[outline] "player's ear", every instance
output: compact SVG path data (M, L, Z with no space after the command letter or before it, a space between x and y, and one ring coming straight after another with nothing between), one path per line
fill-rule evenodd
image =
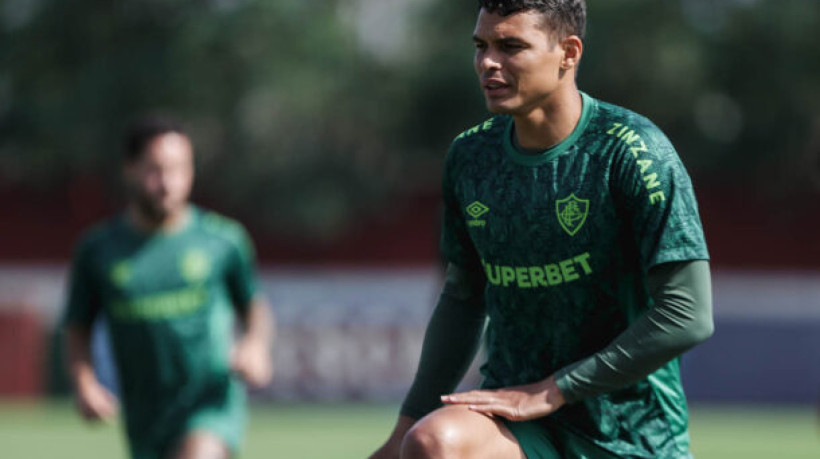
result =
M571 35L561 40L560 45L563 51L563 56L561 62L561 70L569 70L577 67L581 58L583 51L583 42L577 35Z

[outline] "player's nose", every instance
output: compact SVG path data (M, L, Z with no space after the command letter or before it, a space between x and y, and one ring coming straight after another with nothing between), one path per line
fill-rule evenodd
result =
M495 57L492 53L485 52L479 60L479 66L482 71L482 73L490 71L499 70L501 66L500 60Z
M477 51L474 57L474 63L477 73L483 76L486 72L501 69L501 62L497 55L489 48L477 50Z

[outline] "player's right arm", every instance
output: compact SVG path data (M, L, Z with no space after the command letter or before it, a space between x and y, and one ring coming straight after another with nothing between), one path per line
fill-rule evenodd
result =
M426 330L420 361L414 381L402 405L399 418L387 442L372 455L371 459L398 458L404 436L420 418L441 406L441 396L452 392L461 380L476 354L485 325L485 312L483 296L485 279L483 273L476 271L469 271L450 263L447 268L445 283L437 305Z
M92 253L90 244L88 239L79 245L72 261L68 300L63 320L68 371L72 385L78 410L86 420L104 420L112 418L117 412L117 399L98 380L94 371L90 349L92 325L100 306L100 292L92 265Z
M65 330L68 367L70 377L74 391L77 408L83 418L93 421L100 420L109 420L117 414L118 406L116 397L98 381L93 367L90 350L91 328L73 325L68 325Z
M385 444L372 455L370 459L394 459L399 457L402 441L415 422L442 405L441 396L452 393L463 377L476 354L485 325L486 317L484 294L486 279L477 253L470 237L462 211L463 207L457 196L456 183L465 165L466 156L461 155L458 136L449 149L445 160L442 183L443 211L441 239L441 251L448 264L444 283L440 297L426 330L419 364L414 381L402 405L399 418L391 435Z

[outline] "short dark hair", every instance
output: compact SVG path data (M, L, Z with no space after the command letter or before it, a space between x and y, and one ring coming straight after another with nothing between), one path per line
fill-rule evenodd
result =
M486 11L504 16L523 11L536 10L544 15L546 24L554 33L556 37L560 39L571 35L575 35L583 39L585 35L586 23L586 5L584 0L479 0L480 7Z
M126 129L123 141L124 155L125 162L133 162L139 160L144 152L149 142L158 136L170 133L176 133L188 137L181 122L170 115L164 114L151 113L138 116L131 121Z

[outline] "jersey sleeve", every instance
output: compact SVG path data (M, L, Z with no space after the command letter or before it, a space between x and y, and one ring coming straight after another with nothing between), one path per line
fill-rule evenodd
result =
M644 378L687 350L709 338L714 330L712 315L711 282L708 262L700 260L690 262L670 263L651 271L648 276L648 284L656 306L632 324L605 348L591 356L569 365L556 372L556 383L567 402L572 403L582 399L617 390Z
M614 193L637 244L644 272L657 265L667 262L710 259L708 253L693 187L689 176L674 148L664 134L656 127L650 125L622 150L614 165L613 174Z
M101 307L99 279L95 274L93 263L93 246L87 239L82 241L76 246L70 268L67 301L62 322L66 325L91 327Z
M442 184L443 204L443 210L441 242L441 251L444 258L451 263L463 269L472 270L480 270L479 258L468 232L462 207L457 198L457 178L460 166L457 160L457 150L455 142L450 148L445 161Z
M227 285L234 305L242 314L246 311L257 291L255 264L255 251L249 235L241 225L237 224L230 240L232 244L227 273Z

